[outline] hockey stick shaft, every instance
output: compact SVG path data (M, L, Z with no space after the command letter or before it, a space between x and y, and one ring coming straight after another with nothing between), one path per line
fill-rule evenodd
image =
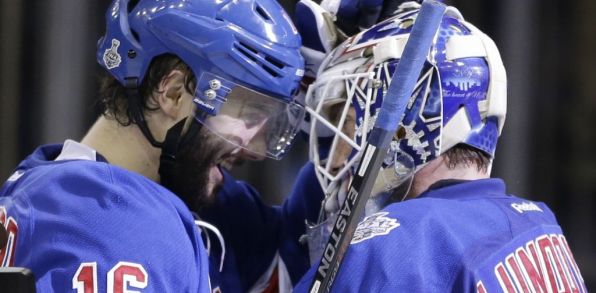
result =
M401 120L429 51L432 41L441 22L445 7L442 3L431 0L425 0L422 5L411 32L401 58L394 73L375 124L351 183L345 200L335 222L310 288L309 292L329 292L334 279L353 236L356 227L387 151L392 138Z

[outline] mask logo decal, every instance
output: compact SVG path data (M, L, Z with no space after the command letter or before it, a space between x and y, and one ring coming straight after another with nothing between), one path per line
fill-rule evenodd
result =
M105 50L103 57L104 64L106 65L107 69L111 69L119 67L119 66L121 62L121 57L119 53L117 52L118 48L120 45L120 41L116 39L112 39L111 47Z

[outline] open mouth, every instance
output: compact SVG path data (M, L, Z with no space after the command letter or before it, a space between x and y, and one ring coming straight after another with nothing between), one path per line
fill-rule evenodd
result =
M230 171L235 165L235 163L238 159L235 155L231 153L228 153L218 159L215 165L226 170L226 171Z
M209 172L208 190L210 194L219 186L223 184L223 170L230 171L240 160L237 155L233 151L229 151L219 156L211 166Z
M234 161L236 160L231 158L230 159L224 160L219 162L217 165L218 166L223 169L224 169L229 172L235 165Z

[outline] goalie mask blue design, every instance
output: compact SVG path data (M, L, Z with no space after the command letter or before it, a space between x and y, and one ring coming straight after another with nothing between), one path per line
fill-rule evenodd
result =
M391 166L394 153L400 153L413 159L416 171L457 144L464 144L482 151L490 156L494 156L498 137L502 129L506 112L506 73L496 46L490 38L466 21L455 8L449 7L442 21L413 94L408 103L404 117L396 134L396 140L388 154L384 167ZM309 113L314 117L311 129L311 137L332 137L338 141L343 141L352 147L352 152L344 165L344 169L333 175L319 167L319 177L325 188L336 184L328 183L338 180L356 166L355 162L359 160L361 150L373 125L389 86L391 77L399 61L418 11L409 8L397 13L394 17L384 21L363 32L352 37L336 48L324 61L319 72L317 82L311 86L306 98ZM311 140L311 158L316 165L325 165L328 157L333 158L334 147L338 142L332 144L329 153L319 154L317 141ZM339 118L328 110L339 104L345 106ZM349 114L354 116L355 131L346 130ZM349 108L354 108L354 113L350 114Z

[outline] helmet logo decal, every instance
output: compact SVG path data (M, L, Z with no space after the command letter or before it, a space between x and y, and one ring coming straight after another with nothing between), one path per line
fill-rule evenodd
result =
M388 212L380 212L367 217L363 221L359 223L350 244L355 244L372 238L377 236L386 235L390 233L390 231L400 226L400 223L395 219L387 217Z
M111 47L105 50L103 57L104 64L106 65L107 69L111 69L119 67L119 66L121 62L121 57L119 53L117 51L120 44L120 41L116 39L112 39Z
M463 98L483 99L486 91L482 86L483 77L482 73L475 73L472 69L466 68L455 67L451 75L445 75L444 80L444 95Z
M197 103L202 106L205 107L210 110L215 110L215 108L214 106L207 103L206 103L200 99L199 98L195 98L192 100L196 103Z
M465 91L469 90L471 87L476 86L480 86L480 83L472 80L461 79L459 80L447 80L446 83L447 86L453 85L460 89L460 90Z

